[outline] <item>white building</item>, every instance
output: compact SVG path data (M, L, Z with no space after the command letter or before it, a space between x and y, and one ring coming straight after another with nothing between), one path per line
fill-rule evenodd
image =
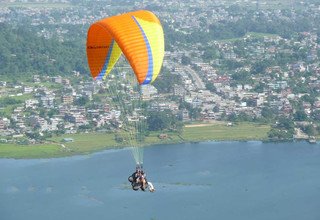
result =
M148 100L152 99L155 95L157 95L158 92L156 88L152 85L143 85L142 87L141 85L142 95L142 99L144 100Z

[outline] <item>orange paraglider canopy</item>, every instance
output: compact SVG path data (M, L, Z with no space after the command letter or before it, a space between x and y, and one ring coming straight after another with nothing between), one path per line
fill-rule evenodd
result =
M95 79L104 79L112 69L121 55L123 53L131 66L135 74L139 84L148 84L154 81L159 73L162 65L164 54L164 39L163 30L159 20L153 13L149 11L142 10L140 11L131 12L116 16L109 17L101 20L91 25L88 31L87 42L87 57L91 74Z

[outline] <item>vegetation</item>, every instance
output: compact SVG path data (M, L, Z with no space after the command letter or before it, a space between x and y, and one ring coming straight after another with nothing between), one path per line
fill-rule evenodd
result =
M291 140L293 139L294 131L294 124L292 120L288 118L284 117L279 117L277 122L268 133L268 136L270 140L275 141L286 141Z
M43 158L68 156L78 154L86 154L100 150L118 147L125 147L126 143L117 143L114 133L82 133L80 134L67 134L60 136L49 138L47 144L31 145L21 145L5 143L0 143L0 157L15 158ZM161 132L152 132L145 138L145 145L177 143L188 141L192 142L216 140L266 140L268 131L271 128L267 125L263 125L251 123L241 123L229 126L222 122L211 124L189 125L184 128L181 135L177 132L166 131L168 138L163 140L158 137ZM70 138L72 142L64 142L63 138Z
M148 130L151 131L163 130L171 128L173 124L175 124L177 119L174 116L171 111L161 111L155 112L157 111L151 111L148 116L147 121L148 126Z
M0 157L9 158L46 158L51 157L68 156L67 152L63 151L58 145L51 144L37 145L26 145L6 144L0 143Z
M195 126L187 127L185 128L182 136L185 140L190 141L196 141L219 140L267 140L267 133L270 129L270 125L265 125L250 123L239 123L228 126L224 123L210 124L205 125L201 127Z
M191 141L214 140L243 140L248 139L292 140L295 126L299 128L308 135L313 136L319 133L320 110L304 111L309 104L314 107L319 96L319 91L311 78L316 71L316 64L320 51L315 45L320 42L319 14L310 12L311 8L303 11L283 9L280 5L290 4L271 0L279 10L262 10L242 7L231 1L229 6L221 9L224 15L217 19L206 19L213 17L211 9L203 13L200 8L194 7L188 8L193 15L205 14L199 19L200 25L194 24L194 28L186 28L178 18L173 24L164 18L163 23L166 35L166 49L178 52L173 59L183 65L188 65L200 72L203 79L205 75L196 61L202 61L214 68L215 74L229 77L226 84L233 89L242 84L244 89L267 94L267 99L258 105L257 97L233 96L229 99L238 103L245 102L247 107L262 108L261 117L258 111L252 112L224 111L224 105L211 106L220 119L233 122L233 126L228 127L224 124L208 124L198 127L188 126L183 129L181 121L169 111L150 112L147 121L148 131L144 140L146 144L178 142L184 140ZM61 24L63 32L46 20L43 24L37 24L30 30L31 17L26 16L27 20L20 25L19 8L12 4L10 10L11 19L0 24L0 71L1 79L11 78L15 84L35 73L42 76L59 74L66 75L73 71L88 72L85 56L85 37L86 27L75 23ZM26 136L18 142L24 145L3 144L5 152L21 152L29 148L32 155L50 154L49 149L54 156L91 152L100 149L127 145L128 140L118 133L83 134L94 130L96 126L92 122L75 128L80 134L51 137L54 132L48 134L40 132L39 125L30 126L31 122L26 119L26 124L32 129L22 133ZM171 97L174 87L182 81L179 75L172 74L170 69L164 68L154 84L159 93L165 93L169 99L180 104L179 109L188 111L190 120L198 120L212 110L193 107L199 105L186 103L180 96ZM9 117L14 107L23 105L23 101L31 96L0 97L0 116ZM100 108L99 104L103 99L105 91L99 91L99 95L94 96L92 101L85 97L79 97L72 103L77 106L88 106L92 109ZM25 109L25 116L36 115L47 120L59 112L56 108L49 110L40 106L37 110ZM228 99L229 92L224 93L211 75L205 85L207 89L223 98L222 100ZM72 5L86 5L94 11L101 9L105 2L98 3L82 0L72 0L70 4L56 4L60 8ZM120 0L109 4L115 14L122 9L115 9L118 4L127 4L130 0ZM56 89L56 96L64 94L62 87L45 82L44 86ZM51 19L58 21L65 11L54 10L50 15ZM33 147L27 143L34 140L45 144L35 146L39 153L33 153ZM304 70L295 70L294 66L303 61L309 66ZM61 143L61 137L72 137L75 142ZM57 134L65 132L64 123L59 123ZM161 133L169 134L169 139L159 140L158 135ZM151 4L148 8L162 11L162 6ZM286 99L287 94L299 94L299 98ZM273 126L254 124L253 122L273 123ZM16 129L15 122L11 119L10 128ZM308 39L306 35L303 31L313 32ZM280 97L288 102L279 105ZM20 2L16 5L23 7L28 4ZM18 17L15 21L11 20L16 13ZM180 10L174 6L169 11ZM47 30L50 35L42 34ZM65 31L69 33L61 35L57 36ZM120 93L117 99L123 99ZM281 84L284 80L288 86ZM85 115L91 120L93 116ZM302 125L296 126L293 121ZM120 102L114 98L112 102ZM7 89L13 89L11 84ZM284 111L287 117L282 117ZM43 4L33 3L39 6ZM190 91L186 91L189 96Z
M159 93L169 93L173 92L174 85L177 84L179 85L181 81L181 79L179 75L173 75L168 69L164 67L162 70L162 71L158 77L158 79L152 84L155 86Z
M195 43L200 42L204 45L208 42L216 40L221 40L226 39L235 41L247 35L258 38L264 36L274 36L278 35L288 39L294 36L298 32L308 31L312 29L311 27L315 27L319 28L319 24L315 18L308 14L301 13L292 20L282 17L276 17L271 18L259 12L254 13L246 8L236 7L229 7L228 11L231 15L238 16L240 12L244 15L241 19L231 20L225 20L209 25L208 30L210 31L201 31L196 29L190 34L186 34L174 30L168 26L164 25L167 40L169 45L173 45L177 42L184 43ZM208 49L203 56L204 59L213 58L217 56L216 50ZM288 11L286 15L289 17L294 16Z
M8 2L4 1L6 2L0 2L0 6L3 7L18 7L16 8L24 7L41 8L57 8L59 9L69 7L72 5L68 3L57 3L39 2Z
M85 48L81 42L60 42L56 39L50 39L48 40L41 37L37 37L34 33L27 28L23 26L12 27L4 23L0 23L0 75L9 75L16 78L18 74L20 79L22 74L39 73L49 75L59 74L64 75L73 71L85 72L87 70L85 54Z

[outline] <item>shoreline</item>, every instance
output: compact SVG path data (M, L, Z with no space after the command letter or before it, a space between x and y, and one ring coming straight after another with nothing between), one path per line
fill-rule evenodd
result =
M51 159L61 159L65 158L81 156L85 156L93 154L100 153L107 151L131 150L132 146L116 146L112 147L105 147L96 150L79 153L80 152L75 152L68 154L63 154L55 156L51 155L46 155L49 157L6 157L0 156L0 160L36 160L40 159L38 160L44 159L42 160ZM140 146L143 148L145 148L157 146L178 145L183 144L196 144L207 143L214 142L212 143L227 142L250 142L271 143L277 143L275 144L281 143L302 142L308 143L313 146L313 143L311 143L306 140L281 141L255 140L257 139L248 139L246 140L208 140L179 142L165 143L156 143L148 145ZM0 146L1 148L1 143Z
M109 147L104 147L100 149L96 150L89 151L81 153L77 152L73 152L69 154L62 154L57 156L49 155L46 157L6 157L0 156L0 160L2 159L23 160L44 159L52 159L65 158L77 156L84 156L88 155L102 152L106 151L110 151L115 150L113 151L122 150L131 150L132 146L117 146L111 147L107 146ZM207 140L203 141L192 141L180 142L156 143L148 145L140 146L143 148L145 148L157 146L178 145L183 144L197 144L201 143L220 142L259 142L264 143L264 141L262 140ZM0 146L1 148L1 143Z
M98 149L82 152L70 151L69 152L65 151L61 151L60 154L50 154L48 153L47 155L38 157L39 156L23 156L13 157L0 155L0 160L3 159L18 159L16 160L23 159L44 159L59 158L63 158L75 156L82 156L91 154L104 151L113 150L120 150L133 148L130 146L124 145L122 146L108 146L102 147ZM187 141L157 142L142 146L140 147L144 148L151 147L158 145L162 146L161 145L165 146L168 145L189 144L207 143L210 142L247 142L251 141L264 142L264 140L253 139L249 139L245 140L241 139L243 140L199 140ZM27 148L31 146L27 146L19 145L21 146L16 146L18 147ZM37 147L37 145L33 145L33 147ZM1 149L1 145L0 143L0 147Z
M66 134L61 136L57 136L47 139L46 143L33 145L21 145L10 143L0 143L0 158L15 159L22 159L59 158L80 155L86 155L106 150L130 148L129 144L123 143L117 143L114 138L115 134L113 133L104 133L94 132L92 133ZM191 143L210 142L238 141L239 142L257 141L266 142L282 142L280 141L273 141L268 139L267 134L270 129L270 125L253 123L240 123L236 125L230 126L225 123L198 123L196 124L190 124L186 125L181 133L173 132L150 132L150 135L146 137L145 143L143 147L148 147L156 145L181 144ZM169 138L159 139L159 134L166 133ZM66 138L72 139L72 142L63 142Z

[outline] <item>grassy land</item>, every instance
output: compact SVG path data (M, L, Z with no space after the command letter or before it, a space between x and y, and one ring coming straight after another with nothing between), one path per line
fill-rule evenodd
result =
M217 140L221 141L222 140L267 140L267 133L270 129L270 125L262 125L250 123L241 123L237 125L230 126L220 123L218 124L208 124L201 127L187 127L185 128L182 136L185 140L190 141L200 141Z
M0 108L0 113L7 117L10 116L13 111L13 109L19 106L22 106L18 104L15 105L9 105L3 108Z
M8 144L4 144L0 143L0 157L7 158L42 158L55 157L66 156L68 155L60 146L51 144L45 145L36 145L28 146L24 145Z
M115 142L114 138L114 134L98 133L88 133L84 134L72 134L55 137L50 139L51 140L55 142L64 144L71 152L76 153L82 154L91 152L106 148L119 147L117 143ZM71 142L65 143L62 142L63 138L71 138L75 141Z
M20 96L16 96L8 97L14 99L18 101L19 101L23 102L19 104L16 104L8 105L2 108L0 108L0 113L4 114L4 115L8 116L12 113L13 109L19 106L23 106L23 103L25 100L33 98L31 94L25 94ZM0 97L0 101L1 101L5 98L9 96L4 96L6 97Z
M130 143L126 142L118 144L115 140L115 135L112 133L89 133L85 134L77 134L65 135L52 138L50 140L60 144L63 138L71 138L74 140L73 142L63 143L70 151L74 153L78 153L82 154L109 148L118 148L123 147L130 146ZM172 143L176 143L182 140L174 133L169 134L170 138L167 140L161 140L157 137L159 133L152 133L145 139L145 145L159 144ZM128 139L128 135L120 134L126 139Z
M33 97L32 94L22 94L24 95L14 96L7 96L7 97L12 98L18 101L23 101L23 102L28 99L31 99ZM1 97L0 100L5 98L5 97Z
M25 146L26 145L4 144L0 144L0 157L13 158L40 158L59 157L80 154L86 154L97 151L110 148L118 148L128 146L130 145L128 143L118 144L114 139L114 134L104 133L88 133L84 134L70 134L51 138L48 142L48 144ZM241 123L237 125L229 126L222 122L211 124L192 124L185 127L183 132L180 137L177 133L167 133L170 138L162 140L158 139L159 132L153 132L145 139L145 145L179 143L184 142L192 142L216 140L218 141L227 140L262 140L267 139L267 133L270 129L270 125L262 125L251 123ZM63 138L73 138L73 142L64 143L62 142Z
M276 37L279 35L275 34L266 33L254 32L249 32L245 35L247 36L250 35L252 37L256 38L271 37Z
M40 83L28 82L24 82L24 85L35 87L39 87L40 85L50 89L62 89L63 87L63 85L61 84L56 83L52 82L41 82L41 85Z

